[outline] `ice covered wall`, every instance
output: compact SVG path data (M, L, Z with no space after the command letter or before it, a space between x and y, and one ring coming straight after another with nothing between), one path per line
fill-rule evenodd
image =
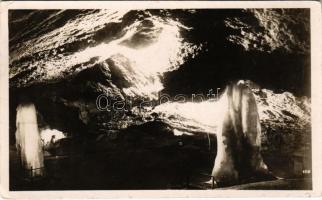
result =
M193 116L184 110L194 108L208 116L215 112L207 107L207 102L196 104L187 103L183 105L179 103L158 106L150 112L137 112L137 109L118 112L105 112L97 109L96 100L99 95L104 94L113 102L131 97L148 100L155 99L160 91L172 97L178 94L188 95L208 92L209 89L224 88L229 81L247 79L259 84L255 93L259 105L261 124L266 135L263 139L271 150L282 145L276 145L275 138L288 144L282 147L291 147L292 151L297 148L292 138L302 144L309 143L309 139L310 111L310 62L309 9L242 9L228 10L219 10L22 10L9 12L10 78L10 96L11 110L15 109L18 103L17 97L22 94L27 94L32 97L44 122L49 123L50 127L65 132L72 132L77 135L98 135L148 121L156 117L186 133L197 132L214 132L209 119L201 114Z

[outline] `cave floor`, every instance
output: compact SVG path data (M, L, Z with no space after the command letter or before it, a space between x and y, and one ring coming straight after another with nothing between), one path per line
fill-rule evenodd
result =
M10 190L80 190L84 189L88 190L127 189L182 189L187 188L187 178L188 174L192 173L191 169L197 166L199 171L206 159L204 158L199 158L200 162L199 166L188 162L188 157L182 152L174 153L175 149L169 147L168 151L157 149L149 150L125 150L114 152L100 153L92 154L90 153L78 155L64 156L55 156L45 157L45 166L46 174L43 178L31 180L27 178L20 166L19 159L16 152L12 151L10 156L11 160L10 167Z
M10 190L91 190L148 189L212 189L211 182L208 182L210 178L207 174L210 174L211 170L209 160L210 153L198 154L191 149L188 157L184 150L182 150L169 146L168 148L162 147L162 149L137 149L136 151L123 149L112 152L86 153L77 155L59 156L49 156L45 157L45 176L41 178L28 179L20 167L19 158L14 147L10 147ZM230 189L263 189L298 190L310 189L312 186L310 178L300 178L294 179L290 178L288 179L242 184L227 188ZM198 162L189 162L194 159ZM226 188L217 188L221 190Z

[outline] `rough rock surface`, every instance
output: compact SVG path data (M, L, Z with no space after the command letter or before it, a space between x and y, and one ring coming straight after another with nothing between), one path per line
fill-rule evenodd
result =
M123 144L129 145L137 137L141 137L142 145L159 145L154 137L149 137L147 132L132 127L151 126L166 126L172 136L162 144L177 143L179 138L203 138L206 142L216 131L214 125L207 116L212 116L215 112L207 107L208 102L180 104L176 102L165 104L155 104L160 92L166 93L172 98L178 94L193 94L206 92L210 89L223 88L229 81L239 79L249 79L257 83L258 87L253 88L258 104L263 136L262 140L263 152L271 164L277 165L272 156L281 154L290 159L291 167L294 156L302 157L310 152L310 87L309 14L308 10L287 9L267 10L252 9L248 10L140 10L136 11L90 10L45 10L29 11L25 10L9 12L10 46L9 76L10 90L10 132L14 133L15 109L21 95L26 94L33 98L39 112L41 125L71 133L76 136L83 135L93 137L99 147L106 148L106 144L113 145L108 138L124 134ZM96 98L100 95L106 95L110 105L118 101L126 101L125 109L106 111L98 110ZM201 111L197 117L184 112L192 108ZM191 148L203 149L205 143L192 142ZM139 108L143 100L152 100L150 104ZM121 133L125 128L129 133ZM276 173L285 175L284 171ZM164 134L164 128L159 129Z

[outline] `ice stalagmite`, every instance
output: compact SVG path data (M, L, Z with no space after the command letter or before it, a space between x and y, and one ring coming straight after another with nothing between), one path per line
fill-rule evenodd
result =
M43 152L42 147L41 140L38 127L35 105L31 103L22 104L18 105L17 109L16 128L16 146L21 156L21 160L22 164L25 169L29 170L29 175L33 177L36 176L42 176L43 174L44 161L43 160Z
M258 176L269 177L270 174L264 162L260 152L261 144L260 138L261 134L261 128L255 98L251 90L242 80L237 83L228 85L225 92L221 98L222 112L220 116L222 116L222 120L219 124L217 136L217 154L212 174L214 177L218 185L224 186L237 184L242 179Z

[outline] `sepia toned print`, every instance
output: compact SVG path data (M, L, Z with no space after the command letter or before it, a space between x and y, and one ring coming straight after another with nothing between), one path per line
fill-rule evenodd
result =
M238 190L311 191L315 188L312 180L315 173L313 154L312 111L312 55L311 8L168 8L106 9L8 9L8 23L9 61L8 65L9 97L9 145L8 186L10 191L58 191L171 190L197 191Z

